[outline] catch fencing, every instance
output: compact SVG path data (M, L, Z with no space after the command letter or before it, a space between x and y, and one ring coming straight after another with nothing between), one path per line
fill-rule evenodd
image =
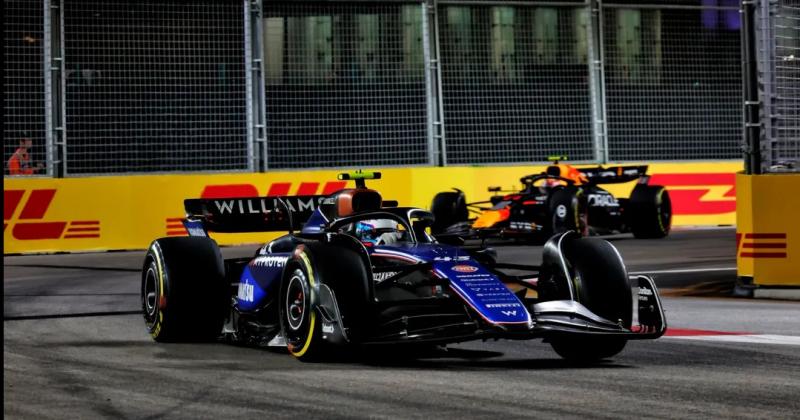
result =
M800 172L800 0L782 0L774 1L761 0L755 11L755 40L757 53L759 97L761 105L760 168L762 172Z
M399 0L387 2L230 0L159 1L11 0L5 2L5 161L13 154L20 136L32 137L31 159L45 163L44 176L76 176L164 172L237 171L384 166L524 164L543 162L551 155L564 155L576 162L722 160L742 157L742 71L740 2L736 0L602 1ZM790 36L776 39L770 108L777 111L770 151L776 160L797 157L797 62L785 59L798 47ZM797 22L795 2L770 2L779 32Z

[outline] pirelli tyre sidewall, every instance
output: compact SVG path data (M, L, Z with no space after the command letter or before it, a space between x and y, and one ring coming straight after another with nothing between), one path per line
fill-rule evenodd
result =
M299 245L286 265L281 283L278 301L279 316L282 333L286 341L288 350L292 356L302 360L315 360L323 353L321 348L324 344L321 332L321 320L316 308L319 292L318 274L315 269L312 261L313 257L305 245Z
M548 236L559 234L569 231L574 231L582 236L588 235L588 206L586 197L583 189L572 186L559 188L552 192L549 203L550 221Z
M448 227L460 222L468 220L468 212L465 195L460 191L448 191L436 194L432 201L431 210L434 216L434 222L431 228L434 233L439 233L445 231Z
M160 342L189 341L204 341L216 339L221 332L230 296L225 281L224 263L216 243L209 238L189 237L160 238L151 244L146 254L142 269L141 302L146 329L153 339Z
M647 185L639 184L634 189L628 202L628 209L627 209L631 230L636 238L662 238L667 236L671 230L672 214L671 200L668 192L665 187L656 185Z

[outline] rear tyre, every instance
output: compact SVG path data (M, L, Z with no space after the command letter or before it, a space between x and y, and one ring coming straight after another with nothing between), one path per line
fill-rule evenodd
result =
M661 186L639 184L634 188L626 210L634 237L639 238L661 238L666 237L669 233L671 228L672 214L671 202L669 194L665 187Z
M615 322L626 328L630 328L632 320L632 297L630 285L625 267L616 249L607 241L596 238L580 238L564 244L565 257L572 268L573 284L577 301L596 314L610 321ZM561 357L574 362L587 363L614 356L623 350L627 340L623 338L596 336L561 336L550 339L551 346Z
M570 231L574 231L582 236L588 236L588 222L587 218L588 210L588 205L582 189L571 187L566 187L555 190L551 195L549 205L550 222L548 236L560 234Z
M440 233L445 231L448 227L460 222L468 221L468 212L464 193L460 191L449 191L436 194L431 205L431 211L434 216L434 222L431 227L432 233Z
M216 242L208 238L198 237L160 238L153 242L147 251L142 271L141 302L147 330L153 339L158 342L209 341L218 337L221 332L230 298L225 280L224 263Z

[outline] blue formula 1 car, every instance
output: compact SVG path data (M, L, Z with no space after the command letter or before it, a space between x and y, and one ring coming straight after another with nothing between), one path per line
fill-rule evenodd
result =
M618 252L609 242L595 238L582 238L573 232L556 235L545 244L541 266L498 263L492 248L466 247L461 239L450 236L439 241L429 233L434 215L420 208L399 207L365 185L365 179L380 179L380 173L341 174L339 179L356 180L356 188L343 189L329 196L257 197L185 200L186 218L183 222L191 236L156 239L148 249L143 266L141 296L146 328L156 342L228 339L236 342L286 346L291 354L301 360L317 359L354 346L403 343L440 345L479 339L545 339L561 357L578 361L590 361L615 356L630 339L656 339L665 333L666 323L656 288L650 277L628 275ZM259 247L252 258L223 259L216 242L208 237L208 232L242 232L246 231L285 231L289 233Z

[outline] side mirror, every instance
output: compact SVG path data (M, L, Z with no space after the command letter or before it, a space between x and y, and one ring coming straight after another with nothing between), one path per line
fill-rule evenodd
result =
M463 238L457 235L449 234L441 234L434 237L440 243L456 246L462 246L465 242Z

